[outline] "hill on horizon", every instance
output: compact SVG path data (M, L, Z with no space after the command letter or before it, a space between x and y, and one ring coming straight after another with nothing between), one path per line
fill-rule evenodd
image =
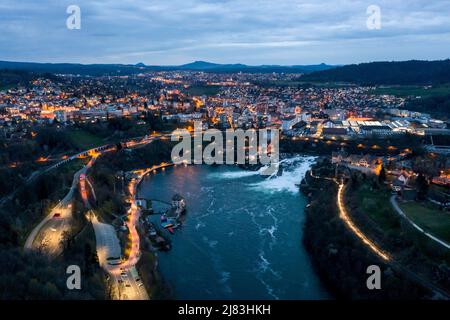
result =
M434 85L450 83L450 59L445 60L431 61L413 60L397 62L375 62L347 65L341 67L325 70L315 72L301 76L299 80L303 81L324 82L346 82L364 85Z
M134 65L126 64L87 64L65 63L46 63L22 62L0 61L0 69L20 70L24 70L32 72L64 74L75 74L96 76L109 75L128 75L154 71L174 71L178 70L226 73L244 72L251 73L268 73L275 72L279 73L283 72L288 73L306 73L334 68L334 66L324 64L314 65L280 66L282 65L258 66L250 66L242 64L219 64L202 61L198 61L178 66L156 66L146 65L141 62Z
M450 83L450 59L445 60L431 61L414 60L397 62L373 62L340 66L334 66L325 64L311 65L295 65L291 66L271 65L251 66L243 64L220 64L203 61L199 61L177 66L150 66L140 62L134 65L118 64L84 64L62 63L44 63L0 61L0 70L11 70L24 71L41 74L47 73L58 74L74 74L95 76L116 75L129 75L155 71L190 71L224 73L298 73L300 82L342 82L363 85L436 85Z

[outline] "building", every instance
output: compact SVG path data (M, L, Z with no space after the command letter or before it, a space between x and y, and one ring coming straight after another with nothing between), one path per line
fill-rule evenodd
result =
M303 121L301 121L293 125L291 129L284 132L285 135L290 136L296 136L300 135L305 131L307 127L307 123Z
M140 208L144 210L147 210L148 206L147 205L147 200L145 199L136 199L136 205Z
M299 122L300 122L300 118L296 116L292 115L293 116L289 116L282 119L282 131L286 131L291 130L293 126Z
M430 152L447 155L448 154L450 154L450 137L446 135L432 135L428 138L431 144L426 145L426 150Z
M391 187L393 191L398 192L402 191L408 184L409 182L409 176L404 174L401 174L392 181L392 185Z
M389 126L385 125L379 125L381 126L373 125L365 125L360 127L360 133L363 135L372 135L385 136L392 135L393 131Z
M368 155L361 155L349 154L342 152L332 152L332 163L342 165L348 167L348 168L357 170L367 174L378 174L381 168L381 164L384 162L382 158L367 154Z
M331 137L347 135L348 131L347 132L347 128L329 127L324 127L322 130L322 136L327 136Z
M450 175L442 174L439 176L435 177L432 179L432 183L445 186L450 186Z
M184 199L181 195L177 194L175 194L172 198L172 203L171 201L172 209L174 212L176 217L178 217L185 212L186 206L185 200Z

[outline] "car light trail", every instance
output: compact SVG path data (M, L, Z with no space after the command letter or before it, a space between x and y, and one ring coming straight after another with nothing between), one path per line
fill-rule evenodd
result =
M371 250L385 261L389 261L390 259L389 255L384 252L380 249L369 239L367 237L354 223L349 216L345 208L343 201L343 193L344 185L340 184L338 189L337 202L339 210L339 216L345 223L350 230L352 230L355 235L362 240L364 244L368 246Z
M151 168L138 170L134 170L135 177L132 178L129 184L128 189L130 195L129 199L131 206L128 212L128 218L127 225L129 232L131 246L127 261L122 264L122 268L124 266L133 267L138 261L140 257L140 242L139 235L136 229L136 225L139 219L140 214L140 210L136 203L137 188L142 179L150 172L156 173L160 169L174 165L171 163L166 163L164 162L160 164L152 166Z

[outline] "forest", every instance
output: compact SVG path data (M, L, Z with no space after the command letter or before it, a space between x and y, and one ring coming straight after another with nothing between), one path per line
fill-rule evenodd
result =
M336 201L337 187L333 181L321 179L307 179L308 187L307 193L311 193L311 204L306 213L303 241L312 258L313 264L324 283L337 298L350 299L375 299L379 300L386 299L421 299L429 296L429 292L406 278L379 258L364 246L361 241L348 230L344 223L339 217ZM371 265L379 265L382 271L382 290L369 290L366 285L367 276L367 267ZM326 160L313 169L316 174L325 176L331 173L329 164Z
M439 84L450 83L450 59L438 61L420 61L416 60L397 62L374 62L348 65L327 70L319 71L303 75L298 79L302 81L323 82L340 82L353 83L361 85L435 85Z

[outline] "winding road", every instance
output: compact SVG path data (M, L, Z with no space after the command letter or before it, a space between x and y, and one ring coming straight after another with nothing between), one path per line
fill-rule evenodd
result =
M421 233L425 235L425 236L439 244L441 246L448 250L450 250L450 244L449 244L442 240L429 233L419 226L406 215L400 207L397 202L396 197L394 194L390 199L391 204L397 213L408 222L417 230Z
M324 177L320 177L313 175L312 171L310 171L310 176L316 179L322 179L333 180L338 186L338 192L336 202L338 209L340 218L351 232L357 237L373 252L383 261L390 265L394 269L406 276L411 280L431 291L436 299L441 299L450 300L450 294L441 288L404 266L391 255L382 249L365 235L361 229L356 225L347 211L344 199L345 185L339 182L335 179Z
M62 240L64 232L70 230L70 221L72 217L72 201L74 194L77 189L78 183L81 175L85 173L90 169L97 159L98 155L94 155L88 163L81 169L75 173L69 192L31 232L26 241L24 247L25 250L30 251L35 250L50 256L57 256L63 251Z
M114 278L114 284L118 290L117 298L123 300L148 300L149 297L134 265L132 266L128 266L124 264L115 265L111 264L118 259L111 259L121 257L121 250L120 243L115 230L111 225L99 222L95 214L92 211L90 220L94 229L96 240L97 255L98 255L100 266Z
M63 200L32 230L26 241L24 249L28 251L34 250L46 254L51 257L55 257L63 251L62 243L64 232L70 230L70 224L72 216L72 201L74 193L79 184L82 199L88 211L87 217L93 226L96 240L96 248L100 266L113 278L117 293L116 298L123 300L148 300L149 296L139 276L136 266L141 256L139 235L136 227L141 213L140 209L136 203L136 196L137 188L144 176L150 172L173 165L172 163L164 163L145 170L137 170L129 186L130 199L131 205L128 214L127 226L131 236L131 250L127 260L123 262L119 239L113 226L99 221L88 200L87 185L91 188L93 194L95 194L94 188L87 179L86 174L101 154L113 150L107 146L103 146L85 151L70 157L36 174L33 178L40 174L54 169L76 158L90 156L92 157L87 165L75 173L70 190ZM127 148L138 148L146 145L156 140L169 138L171 134L167 133L130 139L125 142Z
M131 250L127 260L122 262L121 258L122 254L119 240L113 226L99 221L93 210L89 211L88 217L92 224L95 232L97 253L101 267L112 276L115 287L118 288L116 298L123 300L148 300L149 296L141 280L136 267L141 255L140 246L140 238L136 226L139 221L140 214L140 210L136 203L136 194L137 188L143 177L149 172L171 165L172 164L162 164L146 170L139 170L135 171L136 176L131 181L129 187L131 206L128 213L128 217L127 225L131 238ZM86 180L93 193L95 193L94 189L87 179L83 179L83 183L80 184L82 197L86 207L91 208L87 197ZM141 141L128 144L127 147L137 148L167 135L148 137Z

